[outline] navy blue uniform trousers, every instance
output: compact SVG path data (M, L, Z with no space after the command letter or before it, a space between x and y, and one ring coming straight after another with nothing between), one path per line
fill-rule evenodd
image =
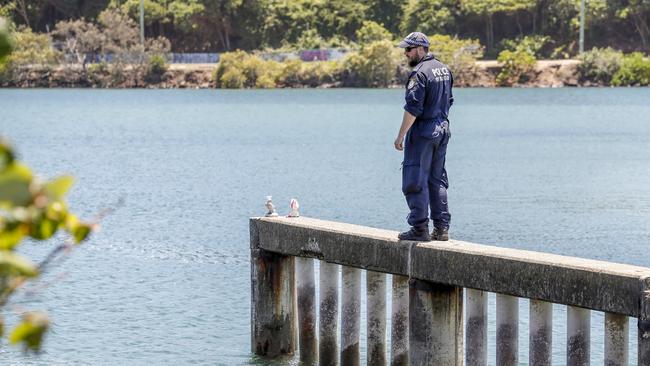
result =
M449 121L443 120L432 126L423 126L422 122L416 121L407 132L404 147L404 152L402 190L405 196L410 212L407 220L410 226L419 227L428 224L429 207L431 211L431 219L435 227L441 229L448 229L451 216L449 212L447 197L448 180L445 168L445 161L447 145L450 138ZM433 133L428 132L433 126Z

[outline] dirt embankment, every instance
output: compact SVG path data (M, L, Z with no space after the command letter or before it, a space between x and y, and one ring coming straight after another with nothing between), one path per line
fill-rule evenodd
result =
M36 87L47 88L70 87L109 88L212 88L216 86L211 77L216 64L171 64L168 69L163 75L153 78L146 77L126 78L118 83L108 75L94 75L78 67L64 66L52 68L34 67L21 71L18 76L0 83L1 87L10 87L29 88ZM550 87L581 86L578 76L577 67L580 61L574 60L539 60L533 72L528 73L525 83L511 85L515 87ZM497 87L496 77L503 67L496 61L478 61L473 71L455 77L457 87ZM319 86L325 88L342 86L335 84L328 84ZM400 83L394 87L403 87Z

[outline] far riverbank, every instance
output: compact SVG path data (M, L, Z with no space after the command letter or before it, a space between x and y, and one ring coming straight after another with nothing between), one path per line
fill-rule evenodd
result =
M77 65L66 65L51 67L33 67L24 69L17 78L6 80L1 84L2 87L25 88L65 88L69 87L108 88L152 88L159 89L192 88L197 89L218 87L214 79L214 74L218 64L171 64L157 77L138 80L125 80L120 83L108 82L97 71L90 68L84 69ZM511 87L534 87L547 88L551 87L604 86L592 82L580 80L578 70L579 60L570 59L568 60L539 60L524 82L514 83ZM476 61L472 70L463 73L463 78L456 78L455 87L498 87L497 76L504 66L495 60ZM280 86L284 88L334 88L349 86L339 82L316 82L311 81ZM390 87L398 88L403 86L404 79L409 70L402 70L401 75Z

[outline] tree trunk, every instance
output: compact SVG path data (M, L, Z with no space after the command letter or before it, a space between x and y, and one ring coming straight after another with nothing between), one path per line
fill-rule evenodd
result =
M494 38L493 24L492 13L488 13L486 17L486 33L487 53L490 53L493 48Z
M648 38L648 27L644 20L642 16L636 12L635 11L632 15L633 21L638 32L641 38L643 49L645 50L647 49L648 41L647 36Z
M31 28L25 2L25 0L17 0L18 5L19 9L17 9L18 12L23 19L25 23L28 28Z

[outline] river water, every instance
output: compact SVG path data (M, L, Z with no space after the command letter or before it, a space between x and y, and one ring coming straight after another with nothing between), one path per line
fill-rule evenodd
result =
M77 178L69 199L73 211L89 218L123 198L124 204L102 220L102 230L44 276L40 285L17 297L7 310L9 323L23 309L46 309L54 322L41 355L23 355L15 346L1 345L2 364L198 364L237 365L255 363L250 354L250 301L248 217L264 214L265 196L272 195L280 213L287 213L290 198L299 198L302 215L396 230L404 229L407 210L400 189L400 154L391 146L401 121L402 90L337 90L4 90L0 90L0 133L14 141L22 158L45 178L68 172ZM479 243L649 266L648 243L650 228L650 89L458 89L451 115L452 136L447 162L451 186L449 193L453 238ZM564 365L566 313L563 306L555 306L554 364ZM592 312L592 362L603 363L602 313ZM527 301L521 301L520 362L527 364ZM52 244L26 243L20 251L38 260ZM490 333L494 334L494 296L490 297ZM634 341L630 348L632 364L636 362ZM635 323L631 323L631 340L636 338ZM489 357L494 364L493 339Z

